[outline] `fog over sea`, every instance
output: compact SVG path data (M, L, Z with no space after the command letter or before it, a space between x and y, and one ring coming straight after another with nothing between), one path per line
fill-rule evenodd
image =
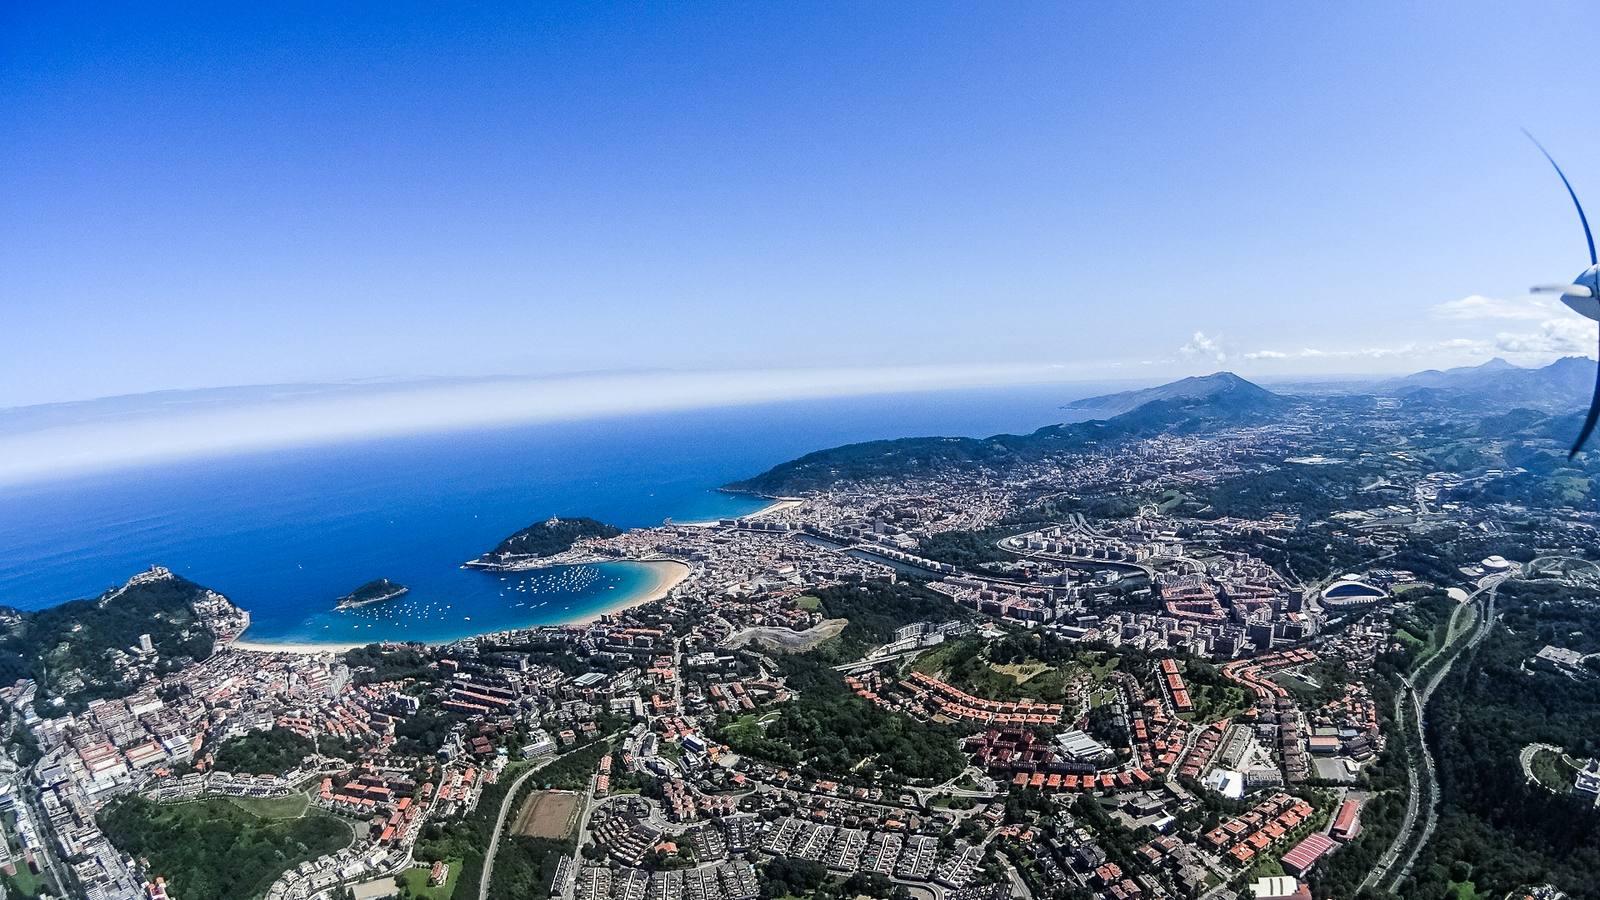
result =
M813 450L855 441L921 435L985 436L1082 418L1059 409L1064 402L1101 391L1078 384L823 399L408 436L180 462L0 488L0 603L29 610L96 594L155 563L223 593L252 613L251 640L344 643L391 639L439 641L500 629L579 620L650 589L657 575L637 563L605 563L506 575L459 568L515 530L553 515L587 515L625 528L746 514L765 505L759 498L721 493L715 488ZM393 601L335 613L336 598L379 576L407 585L412 592Z

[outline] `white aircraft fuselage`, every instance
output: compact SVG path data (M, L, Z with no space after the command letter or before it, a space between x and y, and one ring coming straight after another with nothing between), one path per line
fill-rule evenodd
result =
M1561 297L1562 302L1574 311L1592 320L1600 321L1600 266L1590 266L1574 280L1573 284L1589 288L1589 296L1581 297L1564 294Z

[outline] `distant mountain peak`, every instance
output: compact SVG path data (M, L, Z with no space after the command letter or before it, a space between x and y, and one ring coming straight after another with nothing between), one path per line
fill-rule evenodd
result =
M1556 360L1544 368L1549 369L1554 369L1558 368L1567 369L1578 367L1588 369L1596 366L1596 360L1581 356L1567 356Z
M1259 390L1266 390L1232 372L1224 370L1201 376L1190 376L1168 384L1156 389L1169 388L1180 386L1198 387L1206 389L1233 389L1241 387L1252 388Z
M1522 368L1513 364L1500 357L1495 357L1486 362L1475 366L1462 366L1444 370L1443 375L1451 375L1492 374L1498 372L1517 371Z
M1288 402L1282 397L1229 371L1219 371L1208 375L1188 377L1160 386L1077 400L1067 404L1067 408L1088 411L1107 417L1123 415L1152 403L1181 406L1214 405L1232 410L1280 408Z

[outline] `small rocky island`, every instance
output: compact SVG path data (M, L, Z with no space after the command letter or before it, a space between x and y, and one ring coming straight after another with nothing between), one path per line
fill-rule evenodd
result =
M553 518L528 526L503 540L493 550L466 564L470 567L494 570L512 570L532 568L556 563L555 558L571 551L580 541L615 537L622 534L622 529L587 517Z
M336 610L350 609L397 598L409 592L409 587L393 582L386 578L380 578L364 584L337 600Z

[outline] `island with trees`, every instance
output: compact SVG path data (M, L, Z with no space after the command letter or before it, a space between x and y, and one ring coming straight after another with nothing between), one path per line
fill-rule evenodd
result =
M622 533L621 529L588 517L559 518L553 517L520 530L500 542L493 550L466 564L471 567L499 571L533 568L551 564L583 541L616 537Z
M409 592L408 586L394 582L387 578L380 578L365 583L339 599L336 605L336 610L344 610L382 602L397 598Z

